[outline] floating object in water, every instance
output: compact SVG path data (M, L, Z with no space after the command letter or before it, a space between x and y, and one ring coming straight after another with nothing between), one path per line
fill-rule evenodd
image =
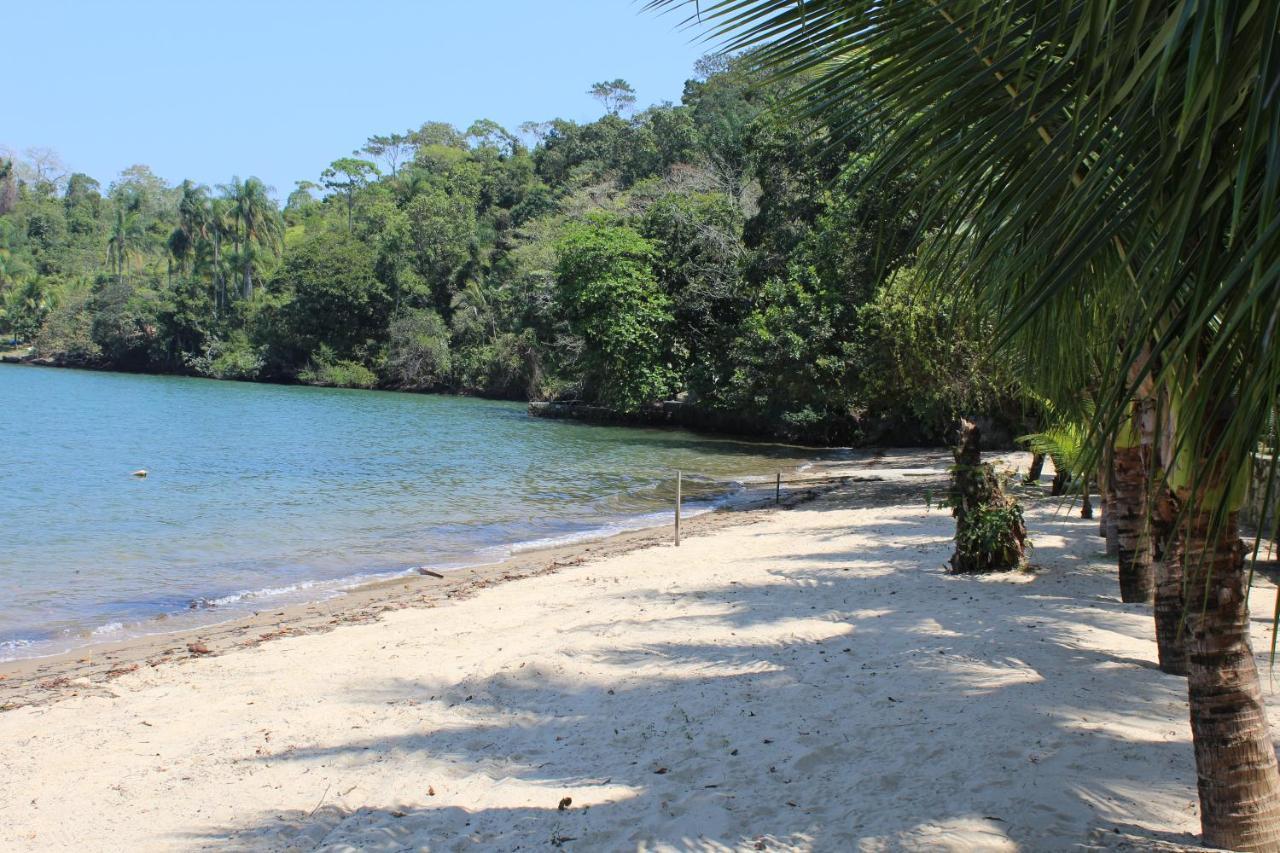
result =
M139 478L145 478L149 475L147 469L140 469L132 472L132 476Z

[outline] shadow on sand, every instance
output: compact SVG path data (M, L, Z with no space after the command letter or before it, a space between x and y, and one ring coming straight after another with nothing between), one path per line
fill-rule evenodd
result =
M388 705L453 707L456 725L271 752L263 763L300 762L332 772L335 802L349 784L358 788L338 805L319 803L313 811L268 812L183 842L235 849L651 849L685 850L970 848L1052 850L1195 844L1193 837L1163 831L1145 808L1153 802L1194 809L1194 769L1183 714L1185 683L1157 671L1149 659L1110 652L1148 638L1149 614L1117 599L1114 579L1092 555L1095 525L1042 506L1031 515L1038 573L978 578L946 574L950 522L944 510L920 514L925 483L877 483L800 508L822 548L781 558L763 555L751 580L629 596L635 619L573 626L600 639L582 652L592 676L523 670L460 682L397 680L372 684L345 699L374 713ZM404 778L398 794L362 794L358 787L380 762L421 754L448 765L451 778L484 788L483 808L427 793L450 779ZM822 521L822 512L888 503L913 506L913 514L856 527ZM651 613L675 595L699 599L697 612L661 621L662 636L688 640L655 642ZM1170 718L1181 722L1163 741L1130 722ZM561 792L586 790L560 811Z

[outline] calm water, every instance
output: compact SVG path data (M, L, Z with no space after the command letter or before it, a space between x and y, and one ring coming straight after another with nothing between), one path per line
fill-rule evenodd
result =
M47 653L99 640L214 621L286 601L325 597L361 578L431 566L445 568L498 560L523 547L600 534L669 516L674 468L739 481L798 466L815 455L813 451L723 440L672 431L596 427L529 418L523 405L468 399L0 366L0 659ZM692 484L685 489L704 505L725 498L727 487ZM150 472L144 480L130 475L140 467Z

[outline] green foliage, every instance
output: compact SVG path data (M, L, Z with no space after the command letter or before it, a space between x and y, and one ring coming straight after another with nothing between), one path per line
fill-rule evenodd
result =
M206 343L201 354L187 358L187 366L200 375L220 379L250 380L258 378L265 364L265 355L262 347L255 346L243 330L236 330L226 341L215 339Z
M0 303L0 331L17 341L29 341L36 335L51 310L44 280L37 277L31 277L19 282L14 283L0 292L2 299Z
M591 221L571 226L558 246L556 273L559 303L572 331L583 339L580 360L588 387L595 389L601 401L624 411L634 411L647 402L664 397L670 390L675 376L665 358L672 315L670 298L661 290L652 270L654 247L632 228Z
M366 186L370 179L380 173L377 166L369 161L345 156L335 161L321 173L321 182L325 187L342 195L345 200L347 208L348 228L352 228L352 214L357 190Z
M61 298L47 316L35 338L34 345L37 356L74 365L96 364L101 356L101 350L93 335L94 318L91 309L93 296L87 288L72 288L64 292Z
M375 373L364 365L354 360L336 358L334 352L326 345L322 345L313 356L311 363L298 374L298 379L305 384L332 387L355 388L373 388L379 383Z
M158 298L154 291L126 282L108 279L96 291L89 306L92 317L90 334L103 358L112 364L129 369L141 368L154 360L158 360L163 349L163 342L159 339Z
M681 6L701 25L778 77L796 81L793 124L820 123L830 130L825 147L853 144L871 127L879 140L865 184L891 179L907 167L919 176L908 197L928 237L917 263L933 287L954 292L1001 318L995 342L1009 344L1028 383L1065 405L1092 379L1096 408L1087 453L1094 463L1128 418L1135 391L1177 401L1177 415L1167 425L1166 467L1186 499L1200 493L1217 527L1232 526L1229 502L1218 499L1242 486L1254 446L1273 437L1280 410L1280 349L1274 345L1280 269L1280 157L1275 156L1280 100L1275 95L1280 53L1280 7L1273 3L1012 3L972 0L941 4L885 3L874 0L652 0L651 7Z
M454 362L459 382L463 387L477 389L490 396L513 399L536 397L545 392L540 386L542 379L534 338L529 330L522 333L504 332L478 345L460 348Z
M896 416L897 423L886 423L886 428L899 429L913 424L920 440L941 441L959 416L977 414L1015 418L1011 405L1017 394L1017 383L1010 359L990 357L990 342L994 333L992 321L958 300L946 300L931 292L916 269L904 269L895 274L870 300L855 310L859 333L852 340L850 355L859 386L854 396L858 410L868 414Z
M634 106L636 99L635 91L624 79L618 78L611 81L594 83L588 93L593 97L600 101L608 113L615 116L624 110L628 110Z
M956 527L956 551L972 555L997 555L1020 554L1026 538L1020 538L1017 532L1024 529L1023 511L1017 502L1007 497L1002 500L976 506L969 514L966 525ZM991 562L1008 565L1008 561L998 559ZM1016 566L1021 561L1013 561Z
M309 236L297 250L287 255L270 286L289 299L280 310L284 334L280 337L287 357L305 356L326 347L341 359L351 358L359 350L370 350L384 337L392 303L385 285L375 275L375 256L371 247L348 233L329 232Z
M452 370L448 328L438 313L428 309L416 309L397 314L390 322L386 371L392 385L406 389L427 389L441 385L449 379Z
M786 278L771 279L764 284L753 307L743 319L728 352L732 372L715 399L721 406L752 412L781 425L786 438L805 441L838 441L853 429L853 413L848 395L849 363L840 328L835 295L823 286L812 267L796 266Z
M458 272L470 257L470 248L476 225L474 206L464 195L451 193L443 189L431 187L416 195L405 210L410 247L414 268L424 282L428 283L432 305L443 314L449 314Z
M862 187L872 153L859 139L815 148L831 131L816 121L797 122L773 111L797 86L762 78L748 58L714 57L700 62L680 102L634 110L634 92L620 79L593 86L606 108L598 120L580 123L561 119L522 125L522 137L485 118L462 129L431 121L413 131L372 135L356 156L338 158L314 181L299 181L281 213L260 180L250 178L208 188L186 181L171 187L144 167L130 168L104 190L87 175L71 175L65 186L0 177L6 207L0 223L0 332L37 341L40 355L65 362L214 376L473 393L514 399L571 397L628 411L674 396L749 429L795 440L843 443L888 435L935 439L953 411L1001 414L1010 396L1003 372L982 361L982 314L910 298L886 277L913 260L906 247L920 220L910 173Z

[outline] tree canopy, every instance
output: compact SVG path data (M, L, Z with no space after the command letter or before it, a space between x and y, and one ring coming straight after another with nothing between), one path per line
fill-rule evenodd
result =
M974 370L987 328L971 310L925 300L918 276L896 273L915 264L908 240L921 221L920 181L906 171L866 191L858 187L874 152L859 138L815 148L811 140L835 136L821 120L794 121L775 110L797 87L763 78L746 58L709 58L698 64L680 102L635 110L635 90L621 78L591 86L606 114L587 124L561 119L525 123L517 134L484 117L463 129L432 120L406 131L371 133L359 153L337 158L312 181L299 181L281 212L269 190L253 177L210 188L186 181L173 186L138 165L104 188L85 174L58 178L53 159L15 160L0 182L14 201L0 219L0 282L5 308L0 328L51 361L278 381L318 381L535 399L583 400L629 412L674 397L742 429L804 441L851 443L887 435L936 442L961 408L1017 422L1021 410L1007 370ZM925 333L951 336L949 347L915 347ZM894 379L910 375L910 394Z

